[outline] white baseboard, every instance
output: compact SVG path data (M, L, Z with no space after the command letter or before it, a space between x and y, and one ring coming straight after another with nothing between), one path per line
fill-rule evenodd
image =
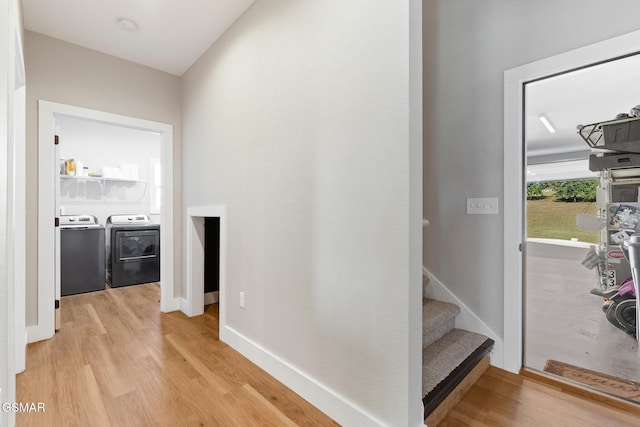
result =
M194 315L191 310L191 306L188 300L184 298L177 298L176 300L178 305L175 309L169 311L174 311L179 310L189 317L193 317ZM219 292L204 293L204 301L203 308L205 304L206 305L217 303L219 302ZM198 313L198 315L203 313Z
M32 343L52 338L55 332L49 328L38 324L30 326L27 326L26 330L27 332L27 342Z
M333 419L341 425L365 427L378 427L385 426L385 424L343 397L263 347L231 328L227 326L221 332L225 342L274 377L326 414L330 414Z
M442 282L425 268L423 266L423 274L429 278L429 283L424 288L424 297L430 298L459 305L461 312L456 318L456 327L484 335L494 340L495 344L490 356L491 361L491 365L502 368L504 364L504 343L502 338L474 313L460 300L450 291L446 287Z
M18 340L21 342L17 344L15 362L15 368L16 374L23 372L26 368L26 356L27 344L29 343L28 338L28 333L25 328L24 335L24 340Z
M179 301L179 310L189 317L193 317L191 313L191 308L190 304L188 300L184 298L180 298Z
M219 301L219 291L214 291L216 292L209 292L204 294L204 305L208 305L218 303Z
M167 299L162 298L161 301L161 312L165 313L174 311L181 310L182 304L182 298L165 298Z

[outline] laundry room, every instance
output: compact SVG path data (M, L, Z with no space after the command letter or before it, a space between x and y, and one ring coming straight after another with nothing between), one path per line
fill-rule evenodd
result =
M71 295L105 289L105 285L115 287L155 282L160 280L161 137L158 133L66 116L56 116L57 159L60 173L56 201L60 222L60 246L61 296Z

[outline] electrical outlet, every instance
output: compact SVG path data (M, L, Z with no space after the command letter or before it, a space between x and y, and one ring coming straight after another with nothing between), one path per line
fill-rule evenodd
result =
M467 214L498 214L498 197L491 197L489 198L467 198Z
M240 308L245 308L245 292L240 292L239 299L239 304Z

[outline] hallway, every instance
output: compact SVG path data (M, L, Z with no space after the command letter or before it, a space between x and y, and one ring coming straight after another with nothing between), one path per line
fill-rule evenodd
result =
M17 426L77 425L82 426L252 426L334 426L338 425L306 401L218 339L218 305L208 306L204 315L190 318L179 312L163 313L159 312L160 286L156 283L111 289L62 298L62 326L53 339L29 345L27 352L27 370L17 376L17 402L44 402L45 411L38 413L17 413Z

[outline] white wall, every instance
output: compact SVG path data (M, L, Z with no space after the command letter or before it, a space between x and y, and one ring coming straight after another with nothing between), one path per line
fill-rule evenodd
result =
M174 187L180 189L181 79L175 76L32 32L26 31L25 36L25 54L26 70L29 81L27 89L27 168L30 172L27 177L27 326L37 323L37 279L35 255L37 251L37 103L39 99L169 124L173 125L174 145ZM180 192L174 194L174 228L176 257L180 255ZM174 271L174 283L180 283L180 266L178 262ZM175 296L179 296L180 289L176 289Z
M60 185L61 198L60 203L64 215L89 214L97 216L101 224L105 224L107 217L116 214L150 214L149 194L151 189L150 180L150 158L160 158L161 139L160 134L80 119L61 116L56 119L56 126L59 137L59 157L67 160L71 158L89 168L89 172L100 172L105 167L117 168L122 164L137 164L139 182L105 181L100 182L72 179L62 179ZM159 221L159 216L154 216L154 221Z
M205 205L227 205L226 335L253 355L253 360L270 370L270 360L290 367L289 374L272 372L304 397L344 425L422 425L420 394L420 319L420 190L410 195L411 176L420 175L420 151L421 123L410 122L409 18L421 2L353 1L300 2L287 0L257 1L183 77L183 208ZM239 309L239 292L246 292L246 309ZM420 39L415 40L420 60Z
M496 332L503 333L503 215L466 215L466 198L488 196L503 198L503 72L508 69L638 29L640 4L631 0L618 0L614 2L566 0L562 1L489 0L481 2L470 0L429 0L424 3L423 13L425 69L424 202L425 215L431 222L424 235L424 265Z

